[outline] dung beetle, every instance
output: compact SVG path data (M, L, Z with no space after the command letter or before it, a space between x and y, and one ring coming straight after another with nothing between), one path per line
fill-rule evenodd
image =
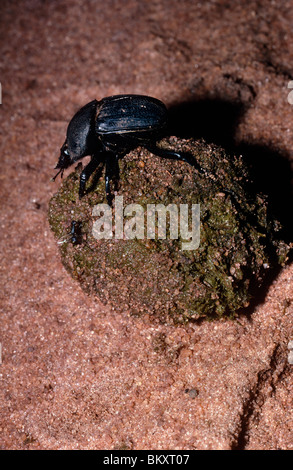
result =
M80 245L84 242L83 241L82 222L73 220L70 225L70 229L67 234L58 241L58 245L62 245L62 244L70 242L74 245Z
M71 223L71 228L70 233L71 243L74 245L78 245L82 243L82 222L73 220Z
M181 160L195 166L194 160L191 156L185 155L169 150L161 149L156 145L156 141L163 136L167 126L167 108L162 102L155 98L149 96L129 94L130 95L116 95L104 98L100 101L94 100L82 107L72 118L68 125L66 139L61 149L61 154L55 168L59 170L53 180L61 173L61 178L65 169L85 156L90 155L92 159L80 174L79 199L85 194L86 183L92 174L101 162L105 162L105 185L107 201L111 206L110 180L117 171L118 165L118 159L124 156L130 151L139 146L144 147L154 154L164 158Z

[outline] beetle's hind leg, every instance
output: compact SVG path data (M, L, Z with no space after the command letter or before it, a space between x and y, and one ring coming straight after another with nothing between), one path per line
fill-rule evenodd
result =
M203 171L199 164L196 162L195 158L190 155L186 153L181 153L170 150L162 149L155 145L153 146L148 145L146 146L145 146L150 152L160 157L170 159L176 160L183 161L194 167L200 171L201 172Z
M92 174L98 166L100 162L100 160L96 158L92 157L91 161L88 164L83 170L81 173L80 178L79 194L79 198L81 199L85 193L85 191L86 183Z

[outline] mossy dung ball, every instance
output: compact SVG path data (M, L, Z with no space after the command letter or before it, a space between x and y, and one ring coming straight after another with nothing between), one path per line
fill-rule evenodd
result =
M93 229L99 219L94 208L99 204L106 204L103 167L98 168L88 185L87 194L79 201L78 196L80 167L66 178L50 202L49 223L57 239L64 266L87 293L97 296L103 303L109 303L118 311L128 310L134 315L151 314L164 321L179 323L204 317L211 318L234 315L238 310L248 306L252 295L262 284L267 272L277 265L285 263L289 247L279 238L280 224L269 215L269 209L266 195L255 193L249 173L241 157L228 155L221 148L191 139L185 140L172 137L160 142L160 146L193 155L199 168L191 166L184 162L160 158L141 148L134 150L119 161L120 175L116 196L123 196L123 210L131 204L138 204L146 214L151 204L167 206L171 204L180 210L181 204L191 209L192 205L200 204L200 242L196 249L182 249L183 241L179 223L177 239L170 238L170 228L167 223L167 237L163 239L146 237L130 239L116 237L119 228L115 226L115 199L113 203L113 225L104 230L112 230L112 238L97 239ZM82 232L81 243L73 244L70 232L72 221L78 221ZM133 213L122 219L123 226L133 220ZM147 232L147 217L144 216L144 236ZM133 226L134 234L138 228Z

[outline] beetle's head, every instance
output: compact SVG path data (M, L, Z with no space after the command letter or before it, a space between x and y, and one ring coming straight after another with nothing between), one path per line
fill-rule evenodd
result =
M58 162L55 168L65 169L69 167L73 162L72 158L71 158L67 143L67 141L65 141L65 142L61 148L60 150L61 152Z
M61 173L61 178L63 177L63 173L65 169L69 167L73 162L70 156L69 150L67 144L67 140L63 145L60 150L61 152L59 159L56 166L55 165L55 169L59 169L59 170L56 175L52 178L53 182L60 173Z

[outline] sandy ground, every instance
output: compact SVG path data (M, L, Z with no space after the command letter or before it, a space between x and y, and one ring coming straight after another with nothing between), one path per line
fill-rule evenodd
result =
M1 208L1 313L0 336L2 354L0 394L1 398L0 445L4 449L293 449L292 367L288 362L288 342L293 339L292 317L293 267L289 264L280 271L256 301L249 316L240 316L237 321L206 322L178 327L159 324L147 316L135 319L128 312L118 313L85 295L62 266L57 246L47 221L48 202L60 184L50 182L69 119L80 106L93 99L119 93L139 93L152 95L162 100L170 107L174 133L204 138L230 149L235 145L254 165L260 188L268 191L285 224L289 224L292 211L289 198L290 163L293 159L293 107L288 103L289 82L293 80L292 1L235 1L232 6L222 1L161 0L153 1L53 1L27 0L22 2L3 0L1 4L1 65L2 103L0 107L1 161L0 186Z

